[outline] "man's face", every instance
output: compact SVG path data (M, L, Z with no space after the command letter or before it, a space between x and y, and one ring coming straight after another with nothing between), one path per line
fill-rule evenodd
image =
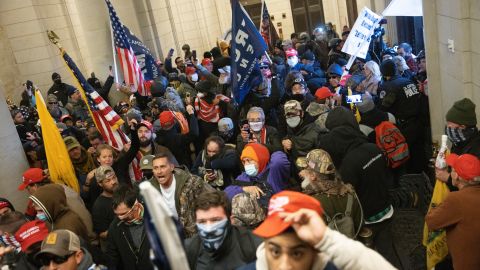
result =
M12 212L10 208L9 207L5 207L1 209L0 210L0 216L2 216L8 213Z
M295 269L311 269L313 265L316 256L316 252L311 246L299 239L295 233L291 232L290 233L286 233L270 238L265 241L265 246L268 269L288 270Z
M76 91L71 95L71 99L75 101L79 101L81 98L80 92L78 90L74 90Z
M41 269L52 270L77 270L79 265L82 260L84 255L82 250L81 252L81 250L74 253L69 256L61 257L51 254L46 254L42 256L42 261L46 261L43 263L44 262L41 263L45 265L45 267ZM48 261L50 261L47 266L44 264ZM65 260L66 258L66 261L62 261Z
M424 58L420 60L418 64L418 67L419 71L426 71L426 59Z
M152 132L151 130L144 126L141 126L138 130L138 135L141 145L149 144L151 142Z
M220 152L220 148L218 144L216 142L210 141L207 146L206 149L207 155L208 157L212 157Z
M329 82L331 86L336 87L338 86L340 81L340 77L337 75L333 74L329 76Z
M100 187L106 192L112 194L118 186L118 179L115 173L110 173L112 174L108 175L106 179L99 183Z
M158 158L153 160L153 172L155 177L159 184L165 186L169 186L171 183L173 179L173 175L174 165L170 163L166 157L162 158Z
M397 54L405 58L407 56L408 56L410 55L406 53L404 49L399 47L397 50Z
M175 63L176 63L177 68L183 68L185 67L184 60L182 59L177 59Z
M207 210L198 209L195 213L196 215L196 223L199 224L209 225L223 220L227 218L224 208L221 206L215 206L217 207L212 207Z
M80 146L76 146L78 147L75 147L70 150L69 151L69 155L72 160L79 160L81 156L81 150Z
M205 67L209 72L212 72L213 70L213 63L209 62L211 63L206 64Z
M15 115L14 120L14 122L17 124L21 124L25 122L25 120L22 113L20 112L19 112Z
M128 207L125 203L121 202L114 210L114 214L122 221L125 222L132 221L130 220L134 219L134 214L138 209L138 203L133 204L133 206L132 207Z
M31 195L33 195L38 189L38 185L35 183L31 184L29 184L26 188L27 192Z
M104 143L102 139L98 138L93 139L95 140L91 140L89 141L91 145L95 150L99 145Z
M301 84L297 83L292 86L292 94L304 94L305 92L305 87Z
M244 167L250 164L253 164L257 170L258 172L259 166L259 165L257 161L250 158L243 158L242 161L242 163Z

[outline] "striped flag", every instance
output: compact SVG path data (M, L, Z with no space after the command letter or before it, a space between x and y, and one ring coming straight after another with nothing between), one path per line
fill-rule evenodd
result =
M88 84L85 78L69 55L62 49L61 50L62 56L73 75L76 79L78 83L78 89L80 89L82 96L87 103L92 117L97 128L106 142L111 146L117 150L122 150L124 145L129 142L128 138L119 128L124 122L122 119L109 105L94 89L90 84Z
M109 0L105 0L108 7L116 52L120 61L120 65L122 69L124 76L125 83L128 85L133 85L140 95L145 96L151 95L149 89L144 83L144 77L136 56L128 38L127 33L128 29L121 23L117 15L115 10Z
M272 21L271 22L270 14L269 14L265 0L262 0L263 4L262 3L261 19L259 32L260 32L265 42L268 46L270 52L273 52L276 41L279 40L279 37Z

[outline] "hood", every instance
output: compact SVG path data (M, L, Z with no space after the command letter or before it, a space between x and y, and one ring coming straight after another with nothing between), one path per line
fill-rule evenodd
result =
M81 248L84 254L84 255L77 269L81 270L85 270L90 269L93 263L93 259L91 254L84 248Z
M49 184L39 188L34 194L30 196L30 199L41 208L45 213L47 217L49 222L53 224L56 219L69 209L66 202L66 197L64 189L61 185L57 184Z
M344 126L349 126L355 129L359 130L359 125L353 113L348 109L342 106L335 108L331 111L329 113L325 123L326 127L330 130L332 130L337 127Z
M260 245L257 249L256 254L257 258L256 265L256 270L269 270L268 266L267 261L265 249L265 242L264 242L260 244ZM328 258L325 254L317 253L314 263L311 269L312 270L324 270L328 262Z
M329 113L326 122L326 126L330 131L328 134L320 138L320 148L328 152L331 156L336 168L340 168L341 162L345 156L350 150L368 142L367 137L360 131L358 122L356 121L355 117L351 111L343 107L337 107Z

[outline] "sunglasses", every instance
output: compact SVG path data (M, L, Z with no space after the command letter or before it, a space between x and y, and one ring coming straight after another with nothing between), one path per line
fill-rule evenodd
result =
M58 104L58 102L49 102L49 104L54 105Z
M39 259L40 263L44 266L46 266L50 265L51 261L58 265L65 263L69 258L75 254L75 252L65 256L47 255L41 256Z
M267 66L261 66L258 68L263 69L269 69L269 67Z

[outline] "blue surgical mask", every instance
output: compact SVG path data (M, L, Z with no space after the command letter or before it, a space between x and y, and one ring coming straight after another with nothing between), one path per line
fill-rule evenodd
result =
M40 211L42 212L37 212L36 217L37 219L45 222L49 220L48 219L45 213L46 212Z
M203 245L205 249L211 252L216 251L220 247L224 240L226 236L227 232L228 219L226 218L222 220L209 225L196 223L197 228L199 236L202 240Z
M255 165L256 164L248 164L244 166L246 174L249 176L253 177L257 175L258 173L258 171Z

